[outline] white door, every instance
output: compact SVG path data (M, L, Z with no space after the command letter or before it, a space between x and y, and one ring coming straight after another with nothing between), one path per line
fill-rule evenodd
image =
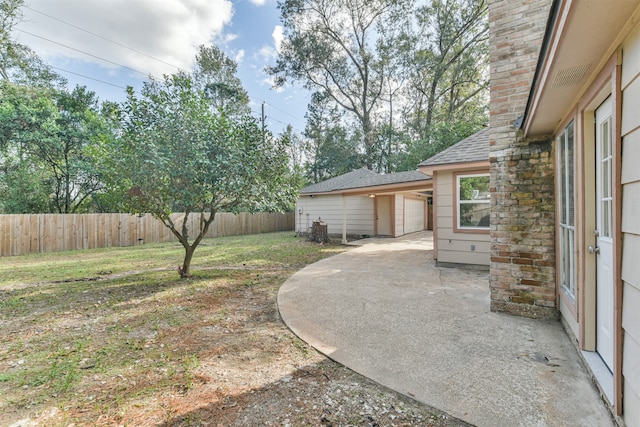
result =
M391 217L392 219L391 210L391 196L379 196L375 198L376 206L376 234L383 236L391 236Z
M425 201L421 200L411 199L405 197L404 200L405 219L404 226L404 232L406 234L425 230Z
M596 200L597 204L596 237L597 248L596 252L597 262L597 292L596 297L597 333L596 340L597 350L603 360L611 370L613 366L614 308L613 259L613 242L612 219L613 208L612 185L613 170L614 166L612 148L612 110L611 99L607 99L596 111Z

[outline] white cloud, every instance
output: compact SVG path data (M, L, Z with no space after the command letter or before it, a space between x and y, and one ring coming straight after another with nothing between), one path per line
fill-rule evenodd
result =
M155 76L176 72L176 67L190 69L199 45L211 43L214 37L223 33L224 27L232 21L232 3L228 0L109 0L56 0L30 0L29 7L92 32L138 51L129 50L28 9L24 9L25 21L17 27L60 44L56 44L18 32L21 42L27 44L46 60L50 58L72 58L98 64L108 68L117 66L78 52L83 51ZM61 44L72 47L77 50L66 49ZM148 56L162 60L157 61Z
M281 93L285 91L284 87L280 86L274 86L274 78L270 76L263 79L262 83L267 85L273 90L277 93Z
M277 52L276 51L273 47L266 45L259 49L257 53L259 57L260 58L265 61L269 61L273 59L277 56Z
M283 27L280 25L276 25L273 30L272 35L274 42L275 50L279 53L284 36L283 31Z
M218 38L218 41L222 44L227 44L237 39L238 38L238 34L232 33L227 33Z
M258 6L263 6L265 4L266 0L250 0L251 3Z
M239 64L240 63L243 61L245 55L245 51L246 50L242 49L238 51L234 58L234 61Z

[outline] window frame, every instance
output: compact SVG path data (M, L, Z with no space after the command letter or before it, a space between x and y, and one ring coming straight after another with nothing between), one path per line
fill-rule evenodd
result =
M469 204L486 204L490 216L491 202L491 198L482 199L475 201L460 201L460 180L466 178L483 177L487 177L490 186L490 175L489 171L474 171L472 172L462 172L454 173L453 177L454 195L453 193L454 201L453 205L454 211L453 219L454 225L454 232L459 233L484 234L489 234L490 230L490 226L489 222L486 226L462 226L460 214L462 210L460 205Z
M558 279L562 293L574 304L577 298L576 265L576 229L575 218L576 174L576 130L575 121L571 120L556 138L557 147L556 154L558 181L558 188L557 207L558 217L557 221L558 239Z

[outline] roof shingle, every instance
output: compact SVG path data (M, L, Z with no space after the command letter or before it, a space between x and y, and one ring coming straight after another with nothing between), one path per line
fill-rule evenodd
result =
M319 183L313 184L304 188L299 192L302 194L331 192L350 189L363 188L384 185L406 183L418 181L430 180L430 177L418 171L399 172L382 175L365 168L362 168L327 180Z
M489 147L489 129L486 128L462 140L452 146L428 159L419 164L419 167L471 162L482 161L488 161L490 152Z

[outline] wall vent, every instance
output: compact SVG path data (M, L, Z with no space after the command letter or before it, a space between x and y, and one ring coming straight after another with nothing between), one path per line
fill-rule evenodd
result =
M582 65L576 66L562 69L557 73L552 86L553 88L566 87L572 86L578 84L584 77L586 73L590 66L590 64L584 64Z

